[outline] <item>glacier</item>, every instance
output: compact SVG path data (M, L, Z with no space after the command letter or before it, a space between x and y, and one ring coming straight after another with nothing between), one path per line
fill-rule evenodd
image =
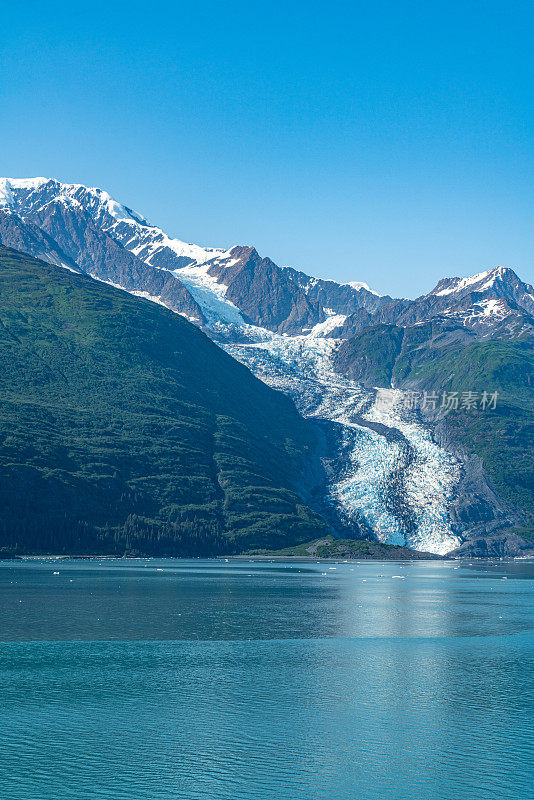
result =
M433 441L430 431L418 417L418 411L407 409L401 390L367 389L333 372L329 358L337 345L337 340L316 335L290 337L247 326L243 332L251 341L234 343L220 342L223 347L269 385L290 395L303 416L322 422L334 423L342 435L341 452L329 485L329 500L337 509L341 517L358 524L361 530L385 543L405 545L412 548L443 555L461 545L461 539L451 525L449 509L461 476L461 466L457 459Z
M341 518L357 524L360 530L384 543L397 544L442 555L458 547L462 541L451 525L449 509L461 476L461 465L455 457L433 441L430 430L419 417L419 411L407 408L403 391L396 389L366 389L333 371L331 357L339 341L327 336L342 320L339 315L333 315L303 335L280 334L246 323L237 307L225 298L226 286L209 274L205 264L189 266L173 271L187 287L202 309L213 337L229 354L244 364L259 378L272 387L289 395L302 415L321 423L334 424L341 439L339 456L332 459L328 502L335 507Z
M302 415L313 421L324 436L323 460L328 477L325 502L335 512L332 517L383 543L398 544L443 555L460 546L462 539L452 520L452 512L464 468L458 459L435 441L419 410L407 407L404 393L398 389L366 388L335 372L331 360L341 340L333 338L348 317L332 302L324 300L319 322L307 321L298 334L277 333L249 322L242 311L227 297L227 285L216 277L217 262L227 270L234 264L233 249L201 247L171 237L100 189L39 178L35 179L0 179L0 206L38 221L57 208L64 210L80 208L109 237L151 268L172 273L186 288L204 317L204 330L232 356L243 363L261 380L291 397ZM480 273L472 278L440 282L433 293L445 295L488 280L490 273ZM166 306L160 295L149 291L140 278L137 287L128 286L131 293ZM299 272L295 278L307 296L318 280ZM481 317L500 308L495 299L478 308ZM359 292L376 295L365 283L352 281L348 286ZM92 277L125 290L121 284L91 270ZM200 326L203 321L182 310L172 309Z

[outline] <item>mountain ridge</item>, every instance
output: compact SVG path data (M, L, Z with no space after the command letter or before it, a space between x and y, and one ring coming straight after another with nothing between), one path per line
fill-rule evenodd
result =
M462 447L442 432L443 422L402 407L406 392L451 389L449 369L457 369L470 352L482 359L482 350L471 347L487 341L497 360L501 341L518 342L534 333L534 290L509 268L496 267L468 278L444 278L428 293L412 300L377 295L359 282L344 284L312 277L291 267L280 267L248 245L228 249L202 248L173 240L134 211L117 203L105 191L40 179L0 184L4 205L0 207L0 241L43 250L50 239L50 259L69 259L75 268L112 285L165 306L192 321L266 383L289 394L305 417L313 418L322 429L325 445L322 461L329 476L328 503L342 523L380 541L443 554L469 544L470 536L491 535L494 554L507 552L505 528L530 522L528 495L510 494L504 503L496 496L489 473L498 461L497 453L482 447L473 425L472 445L488 462L481 468L470 453L469 434L464 429ZM524 462L517 473L525 476L524 443L516 447L510 438L510 456ZM387 395L389 407L379 405ZM390 364L387 353L391 336Z
M313 277L292 267L279 267L268 258L260 256L252 246L235 246L227 249L202 247L171 238L141 215L116 201L104 190L79 184L65 184L51 178L14 179L0 178L0 218L14 211L20 221L19 231L13 218L10 231L4 222L1 241L8 246L17 246L37 257L44 255L29 235L26 242L21 229L28 225L51 237L59 251L60 266L75 262L81 270L130 291L143 291L175 310L204 325L207 321L179 275L184 268L205 266L207 274L218 281L227 300L241 310L248 323L290 335L304 333L335 316L338 324L327 333L345 338L373 324L412 325L431 318L449 315L483 336L493 335L493 328L499 328L498 336L512 319L510 336L534 327L534 288L521 281L511 268L496 267L468 278L442 278L430 292L412 300L378 295L361 282L344 283ZM86 225L99 231L101 239L98 247L74 238L81 217ZM162 282L150 267L166 271L172 275ZM92 270L82 255L86 249L93 261ZM109 265L118 261L122 268Z

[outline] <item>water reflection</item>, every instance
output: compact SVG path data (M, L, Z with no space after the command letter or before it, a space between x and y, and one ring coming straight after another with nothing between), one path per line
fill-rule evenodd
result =
M375 563L250 562L246 561L37 561L0 563L0 617L3 642L0 646L0 797L4 800L79 800L82 796L96 800L350 800L526 800L532 790L534 743L531 714L534 703L533 566L524 564Z
M223 639L443 637L511 634L532 629L534 563L496 562L459 565L455 562L397 562L325 563L234 560L61 560L0 561L0 605L1 639L6 640L206 640Z

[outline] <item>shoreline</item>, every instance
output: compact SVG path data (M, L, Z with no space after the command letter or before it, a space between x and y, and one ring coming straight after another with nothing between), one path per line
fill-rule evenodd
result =
M497 562L534 561L534 556L480 557L481 556L438 556L421 558L416 556L412 558L408 557L389 558L370 556L362 556L345 558L333 556L327 556L323 557L310 555L253 554L210 556L132 556L89 554L44 554L14 555L0 554L0 561L22 561L57 560L86 561L98 560L117 561L218 561L271 562L296 561L314 563L330 562L341 563L359 563L365 561L371 561L379 563L390 562L401 562L408 563L424 561L441 562Z

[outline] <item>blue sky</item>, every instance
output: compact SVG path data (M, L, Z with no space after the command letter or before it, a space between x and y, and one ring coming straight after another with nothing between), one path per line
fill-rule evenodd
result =
M380 292L410 297L428 291L442 275L467 275L495 265L513 266L523 278L534 282L534 13L527 3L501 2L276 2L129 2L76 4L51 1L3 5L0 47L0 174L15 177L41 175L102 187L174 235L204 245L254 244L262 254L320 276L344 280L364 280Z

